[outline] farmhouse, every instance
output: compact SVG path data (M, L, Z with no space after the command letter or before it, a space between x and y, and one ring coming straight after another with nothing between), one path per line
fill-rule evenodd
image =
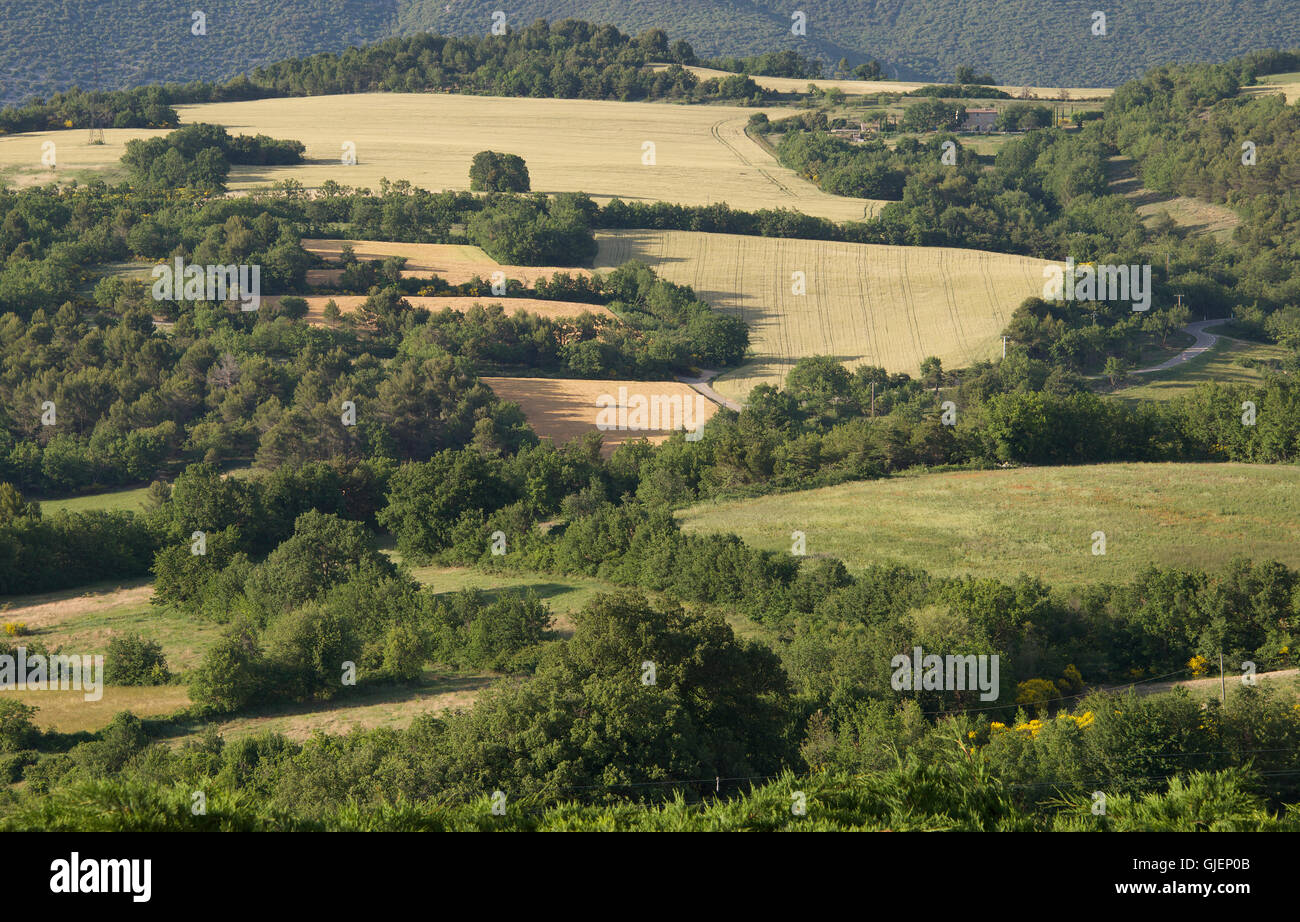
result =
M997 117L997 108L968 108L966 112L965 118L960 127L961 131L976 132L987 132L993 130Z
M869 133L872 133L874 129L869 127L863 122L859 122L857 127L843 128L832 129L830 133L836 137L854 143L863 143Z

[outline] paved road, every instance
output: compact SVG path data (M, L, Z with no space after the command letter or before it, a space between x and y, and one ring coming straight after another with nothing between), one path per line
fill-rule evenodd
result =
M1196 339L1192 346L1170 359L1158 365L1132 371L1131 374L1142 374L1163 371L1178 367L1187 361L1204 353L1216 343L1219 337L1206 331L1207 327L1223 324L1225 320L1221 318L1190 323L1183 328L1184 332L1191 333Z
M677 380L690 386L696 391L715 403L733 411L739 413L743 408L742 404L719 393L709 386L708 382L718 376L719 372L714 370L701 369L698 377L679 375Z

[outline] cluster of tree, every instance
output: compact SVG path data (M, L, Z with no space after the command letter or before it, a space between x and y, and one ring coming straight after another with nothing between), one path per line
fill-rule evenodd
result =
M0 110L0 133L7 134L73 128L176 128L179 124L179 117L166 90L158 85L113 91L71 89L53 94L47 99L35 97L24 103L6 106Z
M315 328L298 322L306 304L292 296L254 311L199 300L157 301L149 285L114 274L99 281L89 303L75 288L96 264L133 256L203 265L259 265L264 292L299 291L313 258L298 243L337 211L392 213L408 205L411 220L469 218L469 233L506 262L572 262L591 256L594 204L582 197L491 199L481 212L468 209L470 199L385 188L381 197L358 194L310 201L280 196L169 204L100 187L0 194L0 249L8 258L0 280L0 307L31 311L30 316L0 315L0 392L8 409L0 417L0 477L27 490L54 492L151 480L177 461L254 459L265 465L328 458L393 457L482 438L505 447L530 437L517 409L504 408L475 380L473 363L528 365L585 377L649 375L736 363L744 354L749 338L741 320L711 310L688 288L668 284L638 265L597 278L558 273L537 288L541 296L607 304L621 321L507 316L504 309L435 314L411 309L402 293L437 287L436 280L402 279L400 259L376 265L344 260L344 287L369 295L355 327ZM40 265L59 265L60 281L29 299ZM356 427L341 424L344 400L360 408ZM487 282L464 286L463 293L490 294ZM65 300L45 306L39 302L60 294ZM152 318L175 324L158 329Z
M254 556L263 555L291 534L295 519L305 512L316 511L337 515L373 526L378 509L382 508L390 465L362 463L351 465L309 463L301 467L281 467L250 479L226 477L213 465L191 465L169 485L157 481L151 487L146 513L93 511L44 515L38 503L26 502L10 483L0 483L0 594L34 593L112 579L140 577L148 574L159 548L189 546L195 531L211 532L214 560L238 536L239 549Z
M406 763L406 784L460 798L476 797L485 778L514 795L553 798L592 785L614 789L682 778L770 775L795 756L787 687L777 656L755 642L737 640L721 617L688 613L681 608L625 595L598 597L574 617L575 635L563 644L542 644L535 670L523 679L500 684L483 695L472 711L440 720L420 717L412 729L392 737L391 764ZM510 644L510 609L522 635L541 638L544 613L529 599L484 606L470 596L445 604L394 579L359 584L355 577L274 621L263 634L247 622L236 624L206 655L191 684L191 694L216 708L266 697L274 687L287 694L318 696L336 693L345 661L354 659L358 675L388 668L389 659L409 654L419 643L397 633L450 628L472 649L476 633L498 654ZM268 743L281 750L283 742L251 739L250 760L279 798L298 774L300 801L313 801L316 756L280 762L279 753L259 750ZM122 766L87 766L83 751L44 756L24 771L29 783L42 789L76 777L107 777ZM641 682L645 662L654 663L654 683ZM336 766L347 774L354 759L345 755ZM102 733L107 740L121 732L112 726ZM420 749L420 768L408 760ZM537 745L539 731L548 743Z
M576 263L590 258L593 228L628 227L696 230L860 242L973 246L1058 258L1064 253L1125 264L1155 262L1156 308L1168 301L1167 282L1195 295L1214 312L1235 306L1231 280L1236 264L1202 241L1194 258L1173 261L1169 277L1163 272L1164 254L1183 245L1167 235L1153 239L1129 204L1120 197L1095 198L1105 185L1104 148L1093 138L1038 131L1005 146L993 173L982 173L974 157L962 151L954 168L908 144L888 160L884 178L896 189L898 170L906 172L901 200L872 221L842 225L787 210L740 212L721 204L706 206L612 202L600 208L584 195L521 198L499 195L480 200L467 193L429 193L404 183L382 183L378 195L330 184L310 200L289 184L273 192L241 199L174 200L102 186L0 193L0 249L7 261L0 273L0 309L27 315L37 307L52 313L76 296L76 290L101 263L141 256L158 259L184 255L188 261L261 265L264 293L298 291L311 258L298 246L299 237L347 233L366 238L431 242L464 242L455 225L467 226L470 237L507 262ZM867 176L879 151L858 154L845 144L814 138L796 146L812 166L825 158L845 168L828 172L851 185L858 178L850 165L861 155ZM111 277L96 291L100 309L120 303L130 284ZM400 279L396 265L383 277L358 267L352 290L366 294L368 286ZM177 313L166 301L150 308L170 318ZM1200 257L1207 246L1214 260L1207 273Z
M940 159L945 142L957 143L951 135L939 134L922 142L914 138L901 138L893 148L878 140L854 144L822 131L790 130L780 122L770 122L769 129L784 132L776 146L779 161L833 194L896 201L901 200L908 174ZM968 161L977 158L964 148L958 148L959 157Z
M1118 152L1136 160L1144 186L1167 194L1199 197L1232 206L1242 220L1224 254L1199 252L1193 279L1212 299L1259 310L1264 315L1300 305L1300 249L1300 202L1293 193L1300 170L1300 110L1279 95L1238 95L1241 86L1250 82L1258 67L1295 64L1300 54L1270 56L1264 64L1249 59L1218 66L1163 67L1139 81L1121 87L1107 104L1100 128Z
M810 59L793 50L785 50L765 53L749 57L726 56L704 62L707 66L740 74L796 78L816 79L823 75L824 66L822 61Z
M1047 106L1024 103L1013 103L1003 108L998 114L995 124L996 130L1017 132L1052 126L1053 111Z
M190 697L200 709L226 712L278 700L326 700L350 688L382 682L418 682L427 663L481 670L527 671L536 665L540 645L550 638L551 613L532 596L508 596L494 601L473 591L442 600L407 575L399 574L385 556L373 550L372 538L361 523L313 511L298 517L292 535L258 563L236 549L237 534L223 534L217 553L193 555L188 545L162 548L155 564L157 583L153 601L228 624L189 678Z
M115 634L110 639L105 657L104 682L109 685L120 686L150 686L166 684L174 677L167 666L161 643L155 640L149 640L137 634Z
M376 346L352 332L312 328L284 317L259 321L219 305L183 313L167 334L153 329L148 314L135 307L113 324L76 320L71 305L50 324L39 310L28 325L6 317L0 385L8 407L0 434L0 477L25 489L61 491L151 479L179 459L253 459L265 466L338 458L425 456L443 447L480 442L512 447L533 438L516 406L503 404L478 380L470 363L429 343L386 364L371 349L394 348L400 334Z
M281 319L256 325L249 334L225 328L217 341L197 335L189 314L179 320L170 337L142 334L124 321L99 340L122 348L102 351L106 360L121 354L121 364L111 374L96 364L68 368L69 378L15 375L13 406L31 405L31 416L13 415L2 477L25 488L60 489L147 479L179 459L253 459L264 468L316 460L425 459L449 448L513 452L535 441L516 406L500 404L473 376L471 362L516 363L586 374L650 370L657 350L679 350L678 367L740 357L745 339L744 327L706 310L690 293L633 264L609 275L601 284L615 310L629 319L626 329L587 318L565 324L491 308L435 315L418 324L409 312L393 309L394 359L382 365L351 341ZM682 502L735 489L776 489L878 476L920 465L1095 462L1125 460L1228 460L1287 463L1300 457L1300 389L1283 375L1260 387L1206 385L1173 402L1134 405L1094 395L1067 368L1069 355L1032 337L1033 312L1026 309L1013 321L1025 343L998 365L984 363L954 376L932 360L920 380L865 366L852 374L830 357L801 360L782 389L757 387L742 414L718 413L696 443L673 440L657 450L629 447L610 466L633 464L637 475L606 480L606 499L630 490L648 500ZM61 424L43 427L39 412L44 394L53 393ZM943 425L940 402L951 398L959 408L956 425ZM1242 425L1242 404L1256 404L1256 424ZM391 292L369 299L372 307L402 300ZM344 400L356 406L355 426L344 424ZM1033 355L1040 348L1054 353L1055 365ZM48 353L51 363L68 361L69 351ZM60 382L48 393L31 382ZM572 489L586 487L590 471Z
M1271 779L1261 787L1273 799L1290 804L1300 796L1295 774L1300 767L1296 746L1300 715L1278 690L1262 683L1251 688L1236 682L1223 703L1216 699L1203 704L1183 692L1149 695L1093 693L1073 699L1052 716L1044 709L1029 708L1006 721L977 714L929 722L914 701L900 707L884 701L861 702L826 711L811 721L801 754L811 768L832 773L872 773L893 768L896 759L941 765L959 737L1016 805L1035 811L1058 807L1063 794L1070 804L1057 819L1075 823L1088 814L1097 779L1106 779L1107 817L1102 828L1130 828L1132 806L1169 784L1169 791L1187 797L1186 773L1219 772L1235 777L1245 765ZM1213 812L1214 819L1226 822L1232 811Z
M977 82L975 83L961 83L942 85L929 85L910 91L905 95L948 99L958 98L975 99L1012 99L1010 94L993 86Z
M738 317L718 312L696 298L692 289L663 281L642 264L630 263L593 281L619 322L587 313L563 321L509 310L509 301L494 300L465 311L446 310L431 315L425 310L413 310L391 289L369 297L358 315L392 328L396 319L409 315L422 321L408 330L399 347L399 356L424 354L431 349L473 361L477 367L512 368L586 378L649 378L702 367L715 368L739 364L749 346L748 328Z
M472 191L505 192L527 192L531 190L529 174L525 161L519 155L490 151L479 151L472 159L469 175Z
M301 162L305 146L299 141L273 139L263 135L231 137L224 127L196 122L161 137L129 140L121 162L127 167L132 184L154 191L165 191L188 188L210 193L224 192L230 164L292 164Z
M500 263L532 266L589 264L595 256L597 248L591 226L592 205L586 197L567 194L549 198L540 193L528 198L502 197L491 200L469 218L466 227L467 237Z
M951 104L940 98L930 98L905 108L900 126L906 131L921 132L950 130L959 125L965 116L965 106L958 104ZM942 93L932 94L937 96L953 94Z
M0 595L27 594L114 579L147 576L155 544L149 530L131 513L92 511L44 515L36 512L10 517L0 523Z
M132 283L121 277L102 278L90 305L79 290L103 275L103 264L140 258L156 261L182 257L187 264L259 265L262 294L299 290L312 259L299 245L301 212L242 199L209 200L201 193L182 194L169 201L167 192L132 191L127 185L111 188L96 182L84 187L0 192L0 305L0 315L10 311L22 318L31 318L39 308L52 318L66 304L111 312ZM150 300L151 309L166 313L168 303Z
M997 81L989 72L978 76L975 69L966 64L956 68L953 83L959 85L968 85L973 84L989 86L995 85Z

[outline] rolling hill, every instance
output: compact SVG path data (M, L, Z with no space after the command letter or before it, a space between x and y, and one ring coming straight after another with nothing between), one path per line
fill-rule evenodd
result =
M1038 0L811 0L795 4L774 0L519 0L507 9L507 25L526 25L537 19L581 18L616 25L630 34L657 27L690 42L700 56L747 55L789 48L826 62L880 60L890 77L907 80L946 81L958 65L971 65L1011 84L1113 86L1155 65L1175 60L1224 60L1251 50L1300 44L1300 23L1291 0L1206 4L1193 0L1120 0L1107 4L1107 37L1091 35L1092 5L1076 0L1046 4ZM499 0L208 0L206 35L191 35L190 6L164 11L147 0L98 0L93 4L50 4L34 0L9 0L0 27L0 102L12 102L74 86L116 88L162 81L223 80L270 61L373 42L397 34L432 31L458 36L487 33ZM806 36L791 35L791 10L796 7L807 14Z
M1239 464L1123 464L955 472L905 476L735 501L698 504L678 514L684 531L734 533L756 548L789 552L792 530L805 532L807 554L838 556L852 572L873 564L898 563L920 567L940 576L970 575L1005 579L1022 572L1054 584L1123 583L1147 564L1217 570L1235 555L1279 560L1293 567L1299 563L1300 473L1295 467ZM1106 534L1106 554L1092 553L1097 530Z
M999 336L1014 310L1025 298L1041 292L1043 260L970 249L899 246L760 237L680 231L627 230L599 232L596 268L609 269L636 258L672 282L689 285L713 307L738 314L750 326L751 354L745 363L714 380L713 387L725 395L742 401L757 384L780 385L797 359L814 355L833 355L851 367L876 364L892 372L917 373L924 357L937 356L949 368L993 358L1000 346ZM798 274L804 291L795 291Z
M227 126L232 132L295 138L306 145L306 162L290 166L237 166L230 173L230 187L239 192L288 178L314 189L327 180L375 189L382 178L403 179L428 189L467 189L469 165L476 151L493 148L525 156L535 192L583 191L602 203L616 196L624 200L702 205L723 201L738 209L789 208L837 222L872 215L883 203L827 193L781 164L743 132L752 109L729 106L687 106L665 103L486 97L440 93L369 93L202 104L178 107L181 123L206 122ZM91 145L84 130L72 129L0 137L0 175L17 186L47 183L58 178L122 178L120 159L130 139L163 135L160 129L109 129L104 132L104 143ZM41 165L42 145L49 140L58 146L58 174ZM344 166L339 153L345 140L354 143L358 162ZM641 161L646 140L656 144L656 163L650 167Z

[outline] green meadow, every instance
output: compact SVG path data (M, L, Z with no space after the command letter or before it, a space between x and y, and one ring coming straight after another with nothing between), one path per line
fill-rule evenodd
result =
M1216 570L1235 555L1281 560L1292 567L1300 566L1300 467L1235 464L1125 464L1031 468L912 475L744 500L700 504L678 513L686 532L731 532L759 548L790 552L793 531L805 532L806 554L838 556L852 572L877 563L902 563L943 576L970 575L1010 579L1023 572L1062 586L1124 581L1148 563ZM1106 535L1105 555L1093 554L1095 531Z

